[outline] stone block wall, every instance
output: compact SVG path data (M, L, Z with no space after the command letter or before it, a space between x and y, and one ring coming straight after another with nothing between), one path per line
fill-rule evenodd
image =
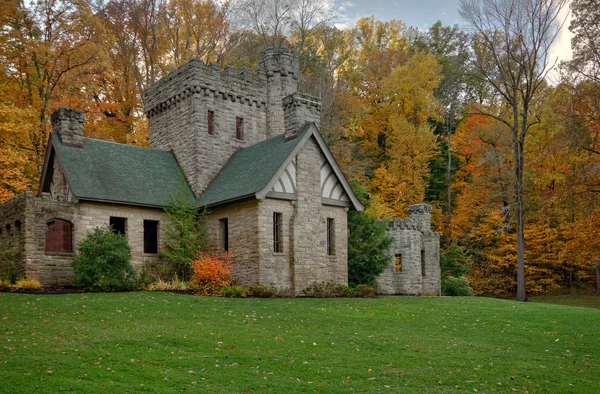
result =
M291 257L293 254L293 246L290 239L291 233L291 223L295 208L296 201L267 198L259 203L259 225L260 283L267 286L274 286L281 290L292 289L294 285L291 268ZM281 230L282 250L278 253L274 252L273 227L273 212L281 213Z
M157 254L144 254L143 220L159 220L158 243L162 246L162 234L161 227L166 221L166 216L161 209L87 202L74 203L66 201L62 198L53 198L45 192L41 197L35 197L32 192L26 192L0 205L0 223L4 228L0 237L0 242L12 242L20 252L16 265L21 275L38 279L45 286L64 286L72 284L72 259L76 253L46 252L47 223L56 218L72 223L72 250L76 251L77 245L97 227L108 226L110 216L126 218L126 236L132 250L132 265L139 270L146 263L151 265L157 262ZM16 231L14 224L17 220L20 224L20 230ZM12 225L10 233L5 230L8 224Z
M409 206L410 218L402 219L394 219L388 222L386 232L388 236L392 238L392 243L388 250L389 264L382 274L377 277L377 293L383 294L419 295L426 294L441 295L441 273L439 259L439 233L431 231L430 224L431 206L424 204ZM401 256L401 271L396 271L395 262L396 255Z
M227 218L228 222L229 236L229 253L233 265L232 276L237 283L244 286L256 285L260 283L259 266L259 248L258 235L259 231L258 208L258 200L250 200L248 201L215 208L210 210L207 219L207 225L208 235L211 242L211 246L214 251L222 251L223 241L221 235L221 219Z

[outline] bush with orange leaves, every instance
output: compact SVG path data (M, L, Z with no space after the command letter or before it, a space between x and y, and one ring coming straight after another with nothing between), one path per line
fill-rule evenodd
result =
M221 255L216 255L208 253L202 252L192 264L194 275L193 281L203 295L208 295L217 294L221 288L232 285L231 272L231 266L227 252L225 252Z

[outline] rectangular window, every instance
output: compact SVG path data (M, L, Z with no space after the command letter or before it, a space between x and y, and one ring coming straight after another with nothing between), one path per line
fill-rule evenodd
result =
M243 140L244 136L244 122L243 118L236 117L236 139L239 140Z
M333 218L327 218L327 253L330 257L331 256L335 255L335 223Z
M207 127L208 133L210 135L214 134L214 111L210 111L209 109L208 113L207 120L208 129Z
M282 213L273 212L273 250L275 253L279 253L283 252L282 243L282 230L281 226L282 222Z
M144 220L143 227L144 225L144 253L150 254L154 254L158 253L158 221L148 220Z
M227 252L229 251L228 222L228 218L224 218L219 220L220 225L221 239L222 247L223 251Z
M394 268L395 272L402 272L402 256L401 254L397 254L395 255L394 264Z
M426 276L426 272L425 257L425 251L423 250L421 250L421 262L422 276Z
M118 217L110 217L109 220L109 224L113 232L117 234L124 235L126 234L126 218Z

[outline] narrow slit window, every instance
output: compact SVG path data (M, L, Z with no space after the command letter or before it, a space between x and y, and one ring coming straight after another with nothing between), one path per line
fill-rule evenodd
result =
M239 140L243 140L244 138L244 119L239 117L236 117L236 139Z
M395 255L394 264L394 268L395 272L402 272L402 256L401 254L397 254Z
M426 276L426 272L425 255L425 251L423 250L421 250L421 262L422 276Z
M223 251L228 252L229 250L229 245L228 224L228 218L224 218L219 220L220 225L221 239L221 244Z
M210 111L209 109L207 116L207 130L208 134L213 135L214 133L214 111Z
M327 253L330 257L331 256L335 255L335 223L333 218L328 218L327 221Z
M126 234L126 218L118 217L110 217L109 220L109 224L111 229L115 234L124 235Z
M144 225L144 253L149 254L158 254L158 226L159 222L151 220L144 220L143 227Z
M273 215L273 250L275 253L279 253L283 252L282 241L282 213L274 212Z

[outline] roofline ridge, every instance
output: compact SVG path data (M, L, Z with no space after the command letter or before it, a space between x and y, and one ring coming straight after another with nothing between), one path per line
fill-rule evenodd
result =
M169 150L163 149L159 149L147 147L136 145L106 140L101 139L97 138L83 137L84 140L89 140L96 141L113 144L136 148L148 150L160 152L172 152ZM54 134L56 133L51 133Z

